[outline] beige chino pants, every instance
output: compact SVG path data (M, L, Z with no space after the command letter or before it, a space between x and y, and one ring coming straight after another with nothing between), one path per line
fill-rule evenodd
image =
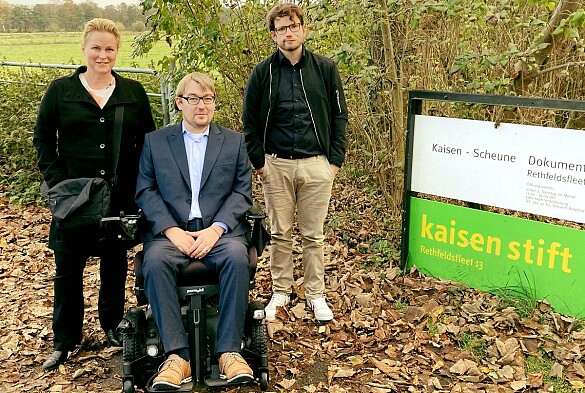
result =
M323 229L330 199L333 181L333 174L329 163L325 155L321 155L303 159L284 159L266 155L264 171L262 180L266 206L271 228L270 266L273 285L273 293L291 294L293 282L292 232L294 216L296 211L299 229L302 241L302 260L304 271L305 294L307 299L315 299L323 296L324 288L324 233Z

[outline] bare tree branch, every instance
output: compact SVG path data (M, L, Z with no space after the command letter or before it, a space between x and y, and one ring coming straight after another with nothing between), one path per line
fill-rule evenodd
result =
M537 76L541 76L546 73L555 71L560 69L564 69L572 67L581 66L585 66L585 61L581 61L577 62L570 62L545 69L537 71Z
M526 53L535 58L533 64L528 64L527 60L519 60L514 66L514 90L518 95L522 95L531 82L541 74L539 68L543 65L558 42L558 39L552 34L556 28L560 25L561 21L565 19L578 9L581 4L581 0L560 0L555 9L548 23L534 41Z

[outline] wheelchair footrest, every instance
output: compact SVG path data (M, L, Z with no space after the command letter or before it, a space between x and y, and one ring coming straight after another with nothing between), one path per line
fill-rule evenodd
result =
M252 381L241 383L243 382L235 383L228 383L226 379L214 377L213 376L209 376L205 378L204 382L206 386L211 387L237 386L245 384L256 383L256 381L252 380Z
M172 390L172 392L188 393L192 392L192 391L194 387L193 382L189 382L181 385L181 387L177 390ZM154 393L161 392L161 390L153 390L152 384L155 376L153 376L148 382L146 386L144 387L144 391L148 393Z

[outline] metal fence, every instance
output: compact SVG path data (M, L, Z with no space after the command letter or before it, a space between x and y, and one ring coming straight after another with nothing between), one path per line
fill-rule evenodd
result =
M160 103L162 111L163 121L163 126L169 125L170 120L169 107L169 99L171 91L172 90L161 75L156 70L141 68L134 68L114 67L113 70L120 73L133 73L151 75L159 80L160 92L147 92L147 95L151 97L160 97ZM23 62L17 62L1 61L0 66L18 67L24 70L24 69L29 67L34 68L69 69L77 69L81 65L54 64L50 64ZM15 83L19 84L26 83L33 83L32 81L22 81L4 80L0 79L0 83ZM35 83L37 85L42 86L46 85L46 83Z

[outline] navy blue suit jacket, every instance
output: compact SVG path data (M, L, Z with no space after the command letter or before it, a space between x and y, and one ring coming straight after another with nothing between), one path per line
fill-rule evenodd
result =
M140 161L136 192L136 202L143 211L151 226L150 230L143 234L143 241L148 241L169 227L176 226L186 229L191 205L191 186L185 145L183 139L181 123L146 134ZM199 197L199 203L204 226L208 227L214 222L219 221L228 225L229 230L224 236L238 236L250 230L250 226L244 215L252 205L252 185L251 168L242 134L211 122L204 162Z

